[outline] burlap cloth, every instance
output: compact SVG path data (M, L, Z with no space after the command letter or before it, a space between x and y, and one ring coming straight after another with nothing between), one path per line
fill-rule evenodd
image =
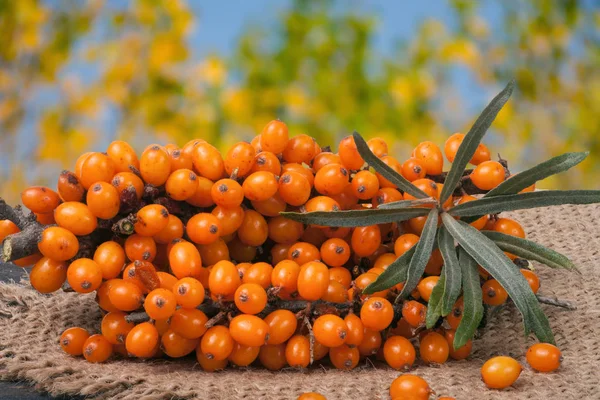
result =
M319 391L330 399L388 399L388 387L398 373L380 364L364 364L350 372L337 371L328 367L316 367L306 372L287 370L274 373L255 368L205 374L193 360L170 362L115 361L98 365L64 355L56 340L65 327L82 325L98 331L100 315L91 295L85 296L61 293L46 297L18 284L1 284L0 289L0 378L6 380L25 380L54 395L77 394L92 398L153 399L294 399L304 391ZM439 367L416 366L414 372L426 379L439 395L448 395L463 399L600 399L600 205L571 207L556 207L513 213L514 217L523 223L530 238L570 256L581 269L582 275L535 265L542 280L541 294L575 301L580 309L572 312L544 305L564 359L559 372L547 374L536 373L527 366L524 355L527 347L536 341L532 338L525 338L519 314L514 307L508 307L492 319L480 339L475 341L472 354L467 361L449 362ZM514 356L526 367L514 387L503 391L487 390L480 378L480 367L486 359L499 354Z

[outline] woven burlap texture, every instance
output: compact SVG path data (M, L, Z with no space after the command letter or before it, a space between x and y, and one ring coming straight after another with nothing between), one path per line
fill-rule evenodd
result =
M193 360L146 362L126 360L97 365L67 356L59 348L57 339L66 326L84 326L97 333L101 316L91 294L86 296L61 293L45 296L21 285L4 283L0 288L0 378L6 380L25 380L52 394L78 394L91 398L150 399L295 399L301 392L318 391L331 399L387 399L390 382L400 374L380 364L364 364L350 372L337 371L327 367L317 367L305 372L290 370L271 372L256 368L210 373L203 372ZM579 310L571 312L543 304L555 334L557 345L561 348L564 359L559 372L546 374L533 372L527 365L524 355L527 347L535 342L534 337L524 338L520 316L514 307L507 307L490 321L481 338L475 341L472 354L467 361L449 362L436 368L417 364L413 372L425 378L438 394L464 399L600 399L600 289L600 207L595 205L555 207L518 212L511 215L523 224L530 238L567 255L580 267L581 275L534 264L542 280L541 294L575 301ZM524 364L524 371L513 387L503 391L487 390L480 378L480 368L484 361L495 355L510 355Z

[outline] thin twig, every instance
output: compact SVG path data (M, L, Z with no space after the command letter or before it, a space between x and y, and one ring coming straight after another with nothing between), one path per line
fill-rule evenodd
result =
M573 310L577 310L577 306L573 302L565 300L561 300L557 298L547 297L539 295L535 295L540 303L546 304L562 308L573 311Z
M227 313L224 311L220 311L220 312L205 323L205 328L209 329L210 328L217 324L227 316Z

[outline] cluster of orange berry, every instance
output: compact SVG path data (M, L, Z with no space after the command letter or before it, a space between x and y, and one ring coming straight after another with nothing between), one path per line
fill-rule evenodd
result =
M418 288L403 302L393 302L402 285L367 296L361 292L394 261L417 243L427 217L417 217L404 222L352 228L306 226L279 214L284 211L330 211L372 208L391 202L414 199L378 173L366 168L351 135L341 140L337 154L323 148L309 135L290 137L284 122L272 120L251 143L238 142L224 155L203 139L192 140L180 148L173 144L148 146L140 156L124 141L113 141L105 152L84 153L77 161L74 172L65 171L59 176L57 192L45 187L32 187L22 192L22 202L45 227L38 242L39 253L18 262L22 266L34 264L29 276L33 287L45 294L64 288L80 293L95 292L98 305L105 313L99 334L90 335L82 328L66 329L59 341L66 353L83 356L90 362L105 362L114 352L131 358L182 357L195 352L201 367L209 372L225 368L228 363L245 367L257 361L271 371L289 367L304 367L327 356L336 369L353 369L363 357L375 355L397 369L409 369L417 359L413 342L418 342L420 359L426 363L443 363L450 359L464 359L470 354L472 342L455 350L451 344L462 315L462 297L452 311L435 329L425 330L425 318L430 295L440 276L443 259L438 249L432 255ZM386 142L378 137L367 141L372 152L429 196L439 199L444 179L442 150L432 142L421 142L403 164L389 154ZM469 175L475 194L494 188L509 175L503 163L491 160L488 148L481 143L471 162L476 167ZM515 220L485 215L470 225L524 238L525 232ZM507 301L507 292L481 268L484 303L497 306ZM454 133L443 147L447 159L452 162L464 135ZM448 199L447 207L476 199L464 190ZM0 222L0 240L20 230L11 221ZM521 269L535 293L540 281L531 270Z

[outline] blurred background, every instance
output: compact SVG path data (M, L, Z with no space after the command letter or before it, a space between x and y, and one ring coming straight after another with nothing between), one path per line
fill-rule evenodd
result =
M55 185L59 170L73 168L76 157L87 150L104 151L108 143L118 137L129 141L140 151L149 143L185 143L193 137L205 138L224 150L235 141L252 138L272 118L284 119L293 134L306 133L316 137L321 145L332 144L355 129L367 137L382 136L390 143L391 153L403 161L418 142L431 139L442 145L446 137L456 131L465 132L489 100L514 76L519 88L498 117L484 143L507 159L515 172L563 152L590 150L590 158L569 175L545 182L540 187L597 187L600 174L600 7L595 0L445 1L400 2L380 0L324 1L298 0L266 0L213 2L172 0L0 0L0 195L15 204L23 187L33 184Z

